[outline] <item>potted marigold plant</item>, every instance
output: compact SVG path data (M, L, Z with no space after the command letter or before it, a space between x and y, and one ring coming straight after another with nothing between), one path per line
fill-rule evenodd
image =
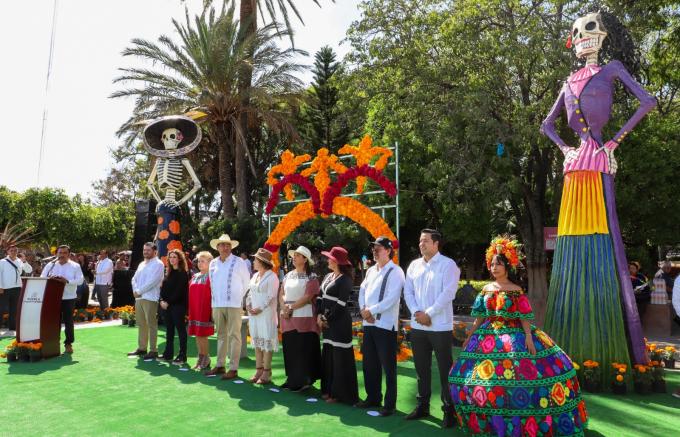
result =
M615 371L613 375L613 379L611 385L612 392L616 394L623 395L627 393L627 388L625 379L627 370L627 365L615 362L611 364Z
M17 353L20 361L27 362L31 361L30 360L30 344L28 343L24 343L20 342L18 343L17 344Z
M30 343L28 346L28 351L31 363L32 362L36 362L42 360L42 346L43 346L41 342L36 342L34 343Z
M5 354L8 362L16 362L18 359L17 349L16 347L18 343L15 339L5 348Z
M664 371L664 366L663 361L653 360L650 362L652 377L652 391L655 393L666 393L666 385Z
M118 313L123 325L128 325L129 321L129 312L128 312L126 307L122 307L118 309Z
M136 318L135 314L134 309L130 309L129 311L128 309L128 326L130 327L134 327L136 324Z
M675 369L675 358L676 348L673 346L666 346L660 350L660 357L664 362L665 368L670 369Z
M587 360L583 362L583 369L582 373L583 377L583 382L582 386L586 391L591 392L597 392L601 391L601 370L597 361L591 360Z
M454 346L461 346L465 341L467 337L467 324L463 322L455 322L454 325L453 332L454 342Z
M639 364L635 364L633 372L633 378L635 391L636 393L646 395L651 393L653 378L650 366Z

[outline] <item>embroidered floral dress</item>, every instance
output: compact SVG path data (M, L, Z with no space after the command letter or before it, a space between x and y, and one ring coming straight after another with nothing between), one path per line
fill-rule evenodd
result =
M449 380L451 393L459 421L473 434L508 436L582 436L587 419L585 404L581 398L578 380L571 360L544 332L532 325L531 333L537 354L532 355L527 351L521 319L529 320L535 318L528 299L522 291L506 291L494 290L481 292L474 302L471 316L486 318L475 332L451 369Z

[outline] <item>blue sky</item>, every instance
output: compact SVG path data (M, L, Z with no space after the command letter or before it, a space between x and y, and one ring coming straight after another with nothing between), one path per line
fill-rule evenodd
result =
M118 75L117 68L135 65L135 59L124 59L120 54L133 38L155 39L162 34L173 35L171 17L183 18L185 4L191 12L199 12L203 0L120 0L114 1L58 0L56 34L49 93L45 89L54 0L23 0L19 2L0 1L0 16L4 17L0 30L0 55L3 67L0 71L2 140L0 166L0 184L19 191L36 186L62 187L70 194L78 193L89 197L92 193L92 182L104 176L112 163L108 150L119 143L114 131L129 117L133 104L131 100L107 98L118 87L111 82ZM348 50L347 44L340 44L351 22L359 18L358 0L321 1L323 8L319 8L310 1L298 1L306 26L295 20L296 46L310 53L310 58L300 60L306 64L312 64L311 56L322 46L331 45L342 57ZM46 105L49 110L42 165L38 179L38 167L43 111ZM312 79L308 73L302 77L307 83Z

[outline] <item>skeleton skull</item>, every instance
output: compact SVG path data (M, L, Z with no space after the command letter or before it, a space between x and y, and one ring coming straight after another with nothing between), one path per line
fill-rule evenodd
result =
M571 37L576 56L579 58L589 57L589 55L595 55L600 51L603 42L607 35L606 29L603 27L600 13L591 13L577 19L573 24Z
M179 145L183 138L181 131L175 128L170 128L163 131L162 136L162 141L166 149L170 150L174 150Z

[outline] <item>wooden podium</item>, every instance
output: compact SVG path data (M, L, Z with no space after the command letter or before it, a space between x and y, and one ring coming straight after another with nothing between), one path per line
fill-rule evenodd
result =
M42 350L43 359L60 355L61 311L62 296L65 284L52 278L23 278L21 293L18 300L17 315L17 332L16 337L19 342L41 341L43 345Z

